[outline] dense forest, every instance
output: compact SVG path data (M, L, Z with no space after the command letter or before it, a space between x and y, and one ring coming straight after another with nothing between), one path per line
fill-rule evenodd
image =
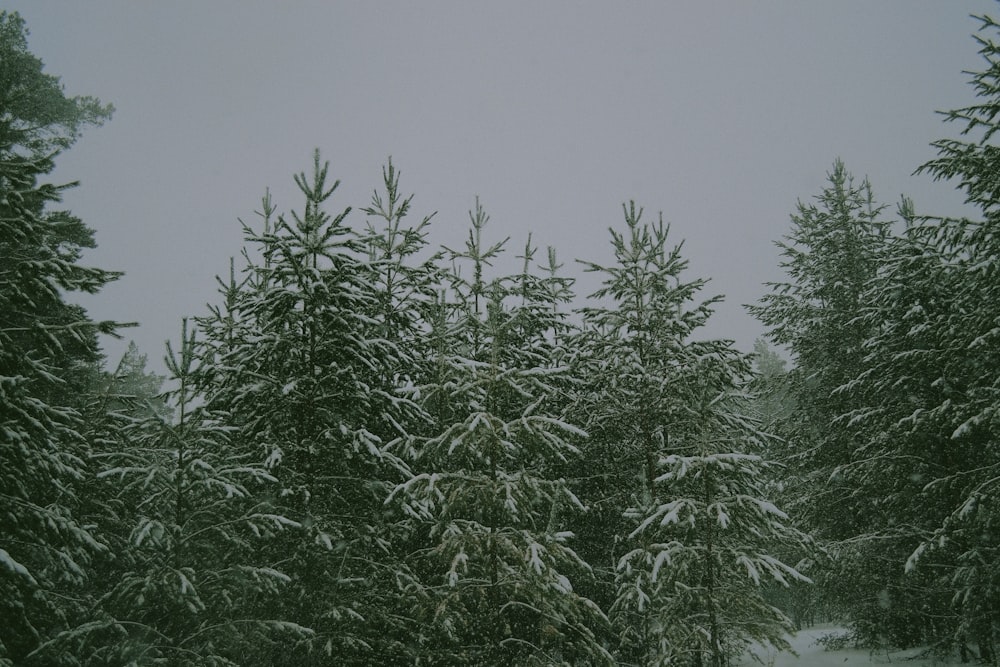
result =
M0 13L0 665L668 665L724 667L754 643L784 649L788 633L817 618L839 621L864 646L916 647L1000 666L1000 156L992 141L1000 99L1000 25L981 17L982 71L971 75L979 103L949 112L961 138L935 141L938 157L916 169L960 188L978 218L921 216L906 199L890 210L837 160L823 191L798 203L782 247L785 278L749 307L768 332L750 355L700 333L719 297L704 296L667 224L630 201L607 235L614 262L581 264L601 280L596 293L580 295L556 250L498 236L477 200L464 239L437 249L426 240L434 215L415 212L395 164L388 161L366 207L337 200L337 185L320 153L295 178L301 202L282 212L265 192L229 267L220 267L217 302L178 325L178 343L166 349L167 378L146 370L146 352L132 346L120 361L103 358L100 337L128 334L123 323L93 321L72 298L128 276L81 265L81 252L95 243L93 230L59 204L68 185L45 180L84 129L110 120L113 108L91 97L70 97L27 48L27 28L17 13ZM520 270L500 276L494 268L503 253L515 253Z

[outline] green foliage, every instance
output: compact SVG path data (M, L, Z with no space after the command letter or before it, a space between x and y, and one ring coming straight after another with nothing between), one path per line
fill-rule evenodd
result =
M424 284L429 268L405 263L422 245L423 225L413 232L400 224L410 204L399 201L395 171L386 169L387 198L377 196L368 215L387 219L388 230L372 228L361 237L346 222L350 207L333 216L324 209L339 183L327 183L328 166L316 154L311 174L294 177L306 202L300 212L276 216L269 196L263 202L264 231L247 229L246 276L220 282L225 302L200 322L209 335L201 355L211 369L200 388L209 406L226 413L236 447L264 464L281 483L273 503L305 528L294 538L283 536L264 542L262 558L282 561L291 581L286 593L262 608L270 615L288 619L315 630L314 638L293 652L274 645L259 655L260 664L322 664L335 654L341 664L391 664L404 658L405 619L396 615L397 571L392 567L394 530L382 504L394 484L403 479L408 469L391 449L407 447L408 433L404 428L418 418L419 410L396 391L420 370L411 347L418 318L432 291Z
M638 508L628 513L640 523L630 536L637 545L620 559L620 593L611 612L631 620L622 627L626 643L647 644L641 652L643 665L698 664L705 658L711 664L722 664L725 656L740 655L752 641L782 650L789 648L784 635L792 629L784 614L766 602L761 586L772 581L786 587L796 583L811 583L804 575L771 554L776 550L792 547L802 553L808 539L786 525L788 517L765 498L762 483L766 463L757 455L736 453L705 454L690 456L669 455L660 462L666 471L656 479L667 501L655 503L644 515Z
M52 635L79 622L85 601L74 596L87 578L90 560L107 548L77 517L80 488L87 475L87 446L80 434L81 395L97 357L96 332L113 332L113 323L93 323L82 309L63 300L66 292L96 292L118 274L78 265L82 248L93 247L93 232L68 211L51 210L67 187L38 182L53 169L56 153L73 142L81 128L107 115L95 110L96 101L64 97L57 78L42 73L42 64L27 51L25 25L16 13L1 12L0 17L0 619L0 664L29 664L27 656Z
M800 489L790 491L808 511L805 516L833 543L835 559L823 585L848 612L856 637L869 643L906 646L922 642L979 643L984 661L996 661L997 628L986 619L995 617L999 599L994 575L999 564L995 533L997 461L997 320L996 149L990 142L996 129L997 45L989 36L977 36L987 67L971 79L982 102L946 113L947 120L960 122L965 138L935 141L939 156L918 169L940 179L955 179L985 220L918 217L905 199L898 212L906 228L891 235L867 187L853 188L838 162L818 208L801 208L785 251L789 283L778 284L754 311L771 329L772 338L792 349L797 367L788 375L795 407L781 422ZM983 32L997 33L997 23L983 16Z
M785 377L781 389L790 399L773 414L775 430L783 437L774 454L789 465L789 474L784 477L784 496L795 515L831 543L835 556L849 561L845 569L881 573L871 584L878 590L898 581L902 572L889 570L865 558L879 554L879 550L858 549L854 539L862 535L878 541L889 537L874 486L883 482L858 466L860 432L837 420L856 405L853 394L843 388L866 368L866 340L879 324L861 317L867 307L867 291L885 257L890 228L867 180L858 185L839 159L828 175L828 184L812 204L799 203L792 217L792 230L780 245L788 281L770 284L770 293L749 309L769 328L769 337L791 351L794 367ZM850 589L832 581L827 593L855 614L865 607L872 590L860 591L861 598L847 598ZM907 539L894 532L893 540Z
M569 576L586 575L588 568L567 544L573 534L560 528L559 508L582 507L563 479L550 476L555 466L579 454L575 443L585 434L558 416L558 385L567 371L545 354L559 318L552 296L555 285L530 275L531 242L525 252L526 270L512 280L485 282L482 269L499 254L502 244L484 247L481 236L488 218L477 201L467 247L452 258L472 262L472 280L466 282L455 268L450 316L434 325L447 328L436 355L433 381L412 390L426 405L436 430L415 444L414 475L395 489L393 499L410 518L414 533L426 541L412 557L413 569L421 574L421 590L414 613L424 627L419 658L434 664L523 664L528 665L609 664L612 658L600 644L593 628L607 621L595 604L576 592Z
M937 632L950 631L954 640L978 642L982 659L995 665L1000 634L993 619L1000 610L1000 588L996 579L1000 558L996 517L1000 502L998 442L1000 403L997 382L1000 315L997 311L1000 246L996 232L998 217L996 178L997 149L995 145L998 61L1000 49L994 39L1000 26L990 17L981 17L981 32L976 36L986 66L971 76L978 103L946 113L946 120L961 124L963 139L937 140L938 157L919 168L937 178L955 180L969 203L981 211L983 220L919 217L905 204L901 212L907 223L870 292L873 305L867 319L881 324L867 343L870 370L860 376L852 389L859 398L859 406L848 417L872 433L865 449L891 453L887 467L896 481L887 495L888 510L899 525L916 524L922 529L906 565L913 579L951 599L957 616ZM936 510L914 518L913 503Z
M87 410L96 414L88 415L88 421L123 415L134 417L144 417L156 415L167 417L171 416L171 410L162 396L165 377L147 370L148 356L139 351L138 346L131 341L127 349L112 372L103 374L97 381L97 385L89 390L97 401Z
M153 409L138 417L125 417L117 432L118 447L100 457L108 466L97 476L114 485L128 533L120 540L110 589L101 597L96 620L61 635L38 651L42 657L70 653L108 664L151 664L226 665L242 664L244 647L272 641L277 633L285 641L308 638L310 631L286 621L254 618L250 603L276 595L290 578L272 565L258 562L254 557L253 542L300 526L277 512L266 499L266 489L277 482L263 467L233 449L224 417L196 405L192 379L197 373L195 331L188 332L185 324L179 355L170 351L166 360L176 389L166 394L176 412L176 421Z
M778 522L786 517L763 498L766 466L755 453L765 447L754 421L741 415L748 409L741 389L748 375L748 362L724 341L698 341L692 337L710 316L713 299L697 304L694 299L705 281L683 282L681 275L686 266L679 245L670 249L666 225L642 223L642 211L633 204L625 208L625 231L611 230L616 265L587 264L606 278L594 298L605 303L583 309L584 325L575 342L580 373L585 379L575 408L587 416L586 426L593 436L584 449L587 462L600 461L603 475L582 481L581 497L598 508L584 533L587 559L606 568L599 571L618 636L618 659L642 665L717 663L754 640L781 644L787 620L764 601L760 588L765 573L784 581L805 578L767 553L769 548L803 541L802 536ZM608 525L622 526L608 540Z
M72 145L87 125L99 125L110 117L113 109L110 105L103 105L96 98L83 96L67 97L59 78L43 72L43 62L28 51L27 42L28 31L23 20L17 12L2 11L0 15L0 130L0 150L26 158L48 158Z

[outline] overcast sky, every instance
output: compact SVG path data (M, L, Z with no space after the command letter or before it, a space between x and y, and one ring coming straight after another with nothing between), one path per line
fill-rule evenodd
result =
M115 117L102 128L90 130L59 162L56 179L83 181L66 205L96 230L99 248L85 258L93 265L125 271L125 277L85 304L97 319L139 320L142 327L125 332L159 365L164 339L177 337L182 316L202 314L242 243L238 217L250 222L267 186L280 210L300 207L291 174L310 168L312 150L317 146L343 184L331 207L366 206L388 155L402 171L402 189L415 193L414 217L437 210L433 239L454 247L462 243L476 194L492 218L492 239L512 236L512 257L531 230L540 246L555 245L562 259L610 260L607 227L622 224L621 203L634 198L651 219L661 210L691 263L688 278L712 278L705 294L726 294L705 336L732 338L747 351L762 329L741 307L764 294L764 282L781 278L774 241L787 232L796 201L817 195L838 155L858 178L869 176L880 200L893 205L906 193L923 213L956 213L962 200L952 187L910 173L935 153L928 143L957 132L935 113L973 100L964 70L980 68L971 14L999 13L995 2L930 0L563 2L108 1L6 0L4 6L22 13L31 32L29 47L73 94L93 95L116 106ZM124 346L109 340L105 346L113 364Z

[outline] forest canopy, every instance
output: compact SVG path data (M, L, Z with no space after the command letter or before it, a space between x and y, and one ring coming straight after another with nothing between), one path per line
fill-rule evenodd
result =
M985 69L971 75L978 103L947 113L960 138L935 141L937 157L917 169L959 187L979 218L921 216L905 198L893 212L837 159L822 192L797 204L781 247L783 276L751 307L777 351L761 340L750 355L703 333L719 297L705 294L665 220L629 200L608 230L610 261L576 260L599 281L595 292L579 295L556 249L496 235L484 205L474 200L465 237L440 248L430 245L433 212L417 212L393 160L387 162L368 203L345 202L321 152L297 175L298 206L281 211L266 191L228 267L221 267L216 301L178 324L179 343L166 346L166 377L152 372L137 346L112 364L100 354L100 336L120 335L121 323L94 321L72 298L128 276L81 263L94 231L60 204L67 186L48 183L55 161L87 129L111 119L112 107L92 97L71 97L27 48L27 26L17 13L0 14L0 619L0 665L679 665L723 667L755 645L786 650L789 634L820 617L846 625L857 642L873 648L918 646L999 665L1000 477L1000 296L995 132L1000 25L983 16L979 41ZM508 274L494 268L511 253L520 266Z

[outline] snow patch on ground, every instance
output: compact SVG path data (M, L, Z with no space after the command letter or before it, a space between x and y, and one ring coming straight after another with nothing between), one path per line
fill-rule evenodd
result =
M754 660L752 656L745 656L734 664L737 667L751 667L763 665L769 667L863 667L873 665L883 665L896 664L908 667L940 667L961 663L933 657L917 658L921 650L894 651L859 649L847 649L827 652L817 641L819 637L845 631L840 627L829 625L822 625L800 631L789 640L798 657L786 652L777 654L766 649L759 648L754 651L758 659Z

